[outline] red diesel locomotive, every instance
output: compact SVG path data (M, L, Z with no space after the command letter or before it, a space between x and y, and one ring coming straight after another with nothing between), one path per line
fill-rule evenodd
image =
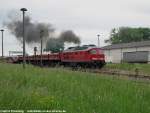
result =
M100 68L105 65L105 56L102 50L103 49L101 49L97 47L84 46L80 47L71 47L66 50L63 51L58 53L45 54L41 55L43 56L39 55L26 56L26 62L29 63L36 64L40 64L40 61L42 57L42 61L43 65L55 65L57 64L67 66L71 66L75 67L79 66L86 67L96 67ZM14 60L14 63L21 63L23 62L23 58L24 57L20 56L18 58Z
M102 67L105 63L105 57L103 52L100 48L94 47L80 47L76 48L72 48L62 52L60 56L61 56L61 61L64 65L79 66L85 66L92 67L90 66L94 67L92 66L97 67Z

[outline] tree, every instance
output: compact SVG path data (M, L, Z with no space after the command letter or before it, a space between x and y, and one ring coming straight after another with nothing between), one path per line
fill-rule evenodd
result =
M116 28L112 29L110 36L110 39L104 41L107 43L115 44L120 43L127 43L132 42L143 41L150 40L150 28L135 28L125 27L121 27L118 29L114 29Z
M54 52L54 53L59 52L64 49L64 41L63 43L60 39L54 38L50 38L47 42L45 51L49 51Z
M62 32L58 38L50 38L47 42L45 51L57 52L61 52L59 51L64 49L64 43L70 43L79 44L81 42L80 39L73 31L69 30L67 31Z

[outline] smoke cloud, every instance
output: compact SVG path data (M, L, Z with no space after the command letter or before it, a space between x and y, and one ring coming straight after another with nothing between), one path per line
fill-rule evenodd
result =
M46 47L45 50L48 51L57 52L64 49L64 43L69 43L80 44L80 38L71 30L69 30L61 32L59 36L57 37L52 34L56 31L55 30L52 25L52 24L45 23L41 23L33 22L31 18L29 16L25 16L25 39L26 43L30 44L30 46L35 43L39 43L41 39L40 38L40 32L43 31L42 33L42 37L44 42L45 45L46 43ZM19 15L15 15L18 14L14 11L8 15L9 21L6 21L4 24L17 39L22 43L23 39L22 33L23 29L23 24L22 20Z
M77 36L76 35L73 31L69 30L67 31L65 31L60 34L59 38L61 41L71 43L80 44L80 42L81 42L79 37Z
M51 36L49 35L55 31L55 30L52 26L51 24L43 23L36 23L32 22L30 17L28 16L26 16L25 19L25 40L28 44L32 43L36 43L40 42L40 31L43 30L44 32L42 34L43 40L45 40L45 41ZM23 25L22 20L17 20L11 19L13 20L9 20L11 21L6 23L5 24L12 34L21 42L22 42L22 33Z

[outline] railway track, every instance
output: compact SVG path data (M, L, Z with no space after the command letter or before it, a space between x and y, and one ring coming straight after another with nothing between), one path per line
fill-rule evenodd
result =
M122 76L131 78L136 79L146 80L150 80L150 75L142 73L137 70L134 71L134 72L122 70L112 69L108 69L104 68L100 69L88 69L90 68L84 69L78 69L70 68L74 71L79 71L86 72L95 73L99 74L97 73L102 74L106 74L112 76Z
M136 72L120 71L112 70L95 70L92 72L97 73L106 74L110 75L123 76L127 76L127 77L139 79L150 80L150 75L141 74Z
M95 73L104 74L112 76L123 76L135 79L137 79L150 80L150 75L148 74L142 73L138 71L140 70L136 69L135 71L127 71L123 70L111 69L105 68L105 67L100 69L96 69L92 68L93 69L89 68L85 68L73 67L64 67L63 65L63 68L68 69L74 71L79 71L86 72ZM62 69L62 66L58 65L53 66L56 68L60 67L59 68L61 67ZM43 65L43 67L47 68L50 66ZM37 64L36 66L38 66ZM52 67L51 65L50 67Z
M87 72L92 73L103 74L113 76L122 76L131 78L135 79L144 80L150 80L150 75L148 74L143 73L141 72L137 69L134 70L136 71L129 71L123 70L113 69L105 68L105 67L100 69L88 68L83 68L79 67L81 68L77 67L66 67L58 65L56 65L55 68L60 68L67 69L72 71L76 71ZM48 68L50 66L43 66Z

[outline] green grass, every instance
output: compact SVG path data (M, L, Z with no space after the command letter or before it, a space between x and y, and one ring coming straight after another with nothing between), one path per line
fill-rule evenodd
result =
M116 77L99 75L95 74L78 72L74 72L58 68L52 69L44 68L42 69L38 67L28 66L26 70L22 70L22 65L2 64L1 62L0 67L0 109L25 109L23 110L31 109L42 109L46 110L47 109L51 110L54 109L65 110L69 113L150 113L150 86L149 82L132 80L121 78Z
M113 64L109 63L107 64L106 64L105 68L113 69L117 69L131 71L135 71L136 68L140 70L138 71L149 75L150 75L150 64L131 64L127 63L117 64Z

